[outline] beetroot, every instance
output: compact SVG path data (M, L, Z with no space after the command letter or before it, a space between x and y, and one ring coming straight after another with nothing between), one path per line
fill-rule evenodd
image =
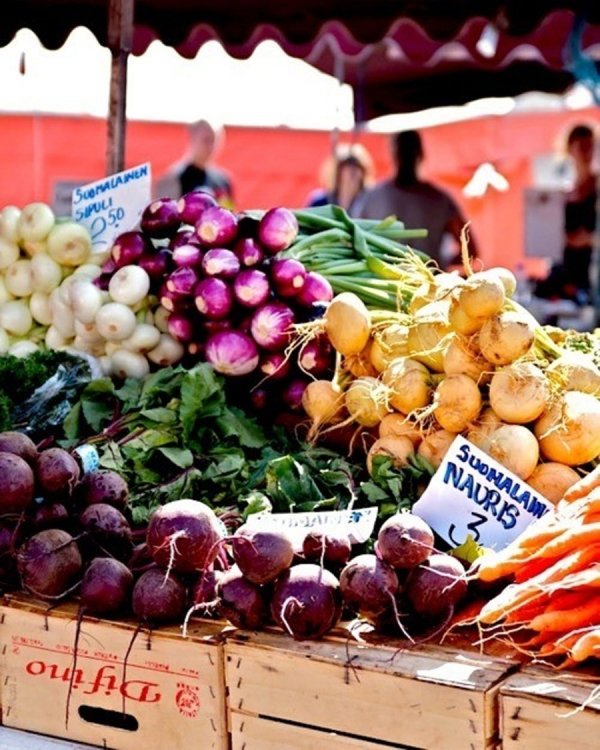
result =
M110 505L103 503L97 503L87 507L78 518L83 529L92 540L105 552L120 559L129 559L133 547L131 529L127 520L120 511Z
M379 532L377 541L376 550L379 557L393 567L405 569L413 568L426 560L433 550L434 536L429 526L419 517L410 513L398 513L385 521Z
M56 599L67 593L82 569L82 559L76 543L72 536L65 531L57 529L48 529L40 532L31 537L17 552L17 565L23 588L42 598Z
M332 573L314 564L300 564L286 571L276 582L271 601L271 614L275 621L297 640L320 638L335 626L341 614L341 599L339 582Z
M22 433L14 431L7 431L0 433L0 452L7 452L18 456L27 462L30 466L34 466L38 456L38 451L36 446L28 436Z
M340 577L340 584L342 595L348 606L367 617L376 617L385 611L390 605L393 597L398 593L399 587L398 577L394 569L374 555L370 554L362 554L351 560L342 571Z
M317 530L308 533L303 542L303 555L307 561L314 561L318 563L322 560L324 565L345 565L350 558L351 550L351 543L347 536L328 534Z
M79 503L84 507L98 503L105 503L114 507L122 512L128 503L129 490L126 481L116 472L109 470L97 470L84 475L78 486L76 492Z
M0 452L0 515L20 513L27 508L34 498L34 474L28 463L18 455L6 452Z
M242 526L236 532L232 540L232 553L235 561L246 578L253 583L262 584L272 581L284 571L291 566L294 554L292 542L283 530L273 530L251 529L246 526Z
M53 498L70 497L80 477L80 468L74 457L66 451L59 448L50 448L40 453L35 466L35 475L37 483L39 489L46 498Z
M65 528L69 523L69 515L66 507L61 503L54 502L52 503L45 503L35 506L31 519L32 526L38 531L51 528Z
M217 588L219 581L224 577L224 572L210 569L203 572L198 579L193 588L192 593L192 600L194 604L211 603L215 601L217 597Z
M170 502L157 509L150 520L147 533L147 544L154 561L161 567L183 573L206 569L214 560L218 551L217 543L224 537L214 512L207 505L192 499L182 499Z
M158 568L152 568L141 575L135 584L132 595L132 606L134 614L142 622L154 624L173 622L182 618L186 604L186 589L180 580L174 575L163 571Z
M113 558L95 558L91 562L84 574L80 590L81 605L85 612L97 615L107 615L115 613L123 609L128 600L133 584L133 576L130 570L124 564Z
M245 578L238 567L234 566L222 576L217 585L217 594L219 598L219 613L236 627L246 629L257 629L268 620L268 605L265 590Z
M424 616L436 617L444 613L462 599L467 591L467 584L464 577L464 567L455 557L440 553L431 555L426 561L410 572L407 581L407 594L412 606L417 613Z

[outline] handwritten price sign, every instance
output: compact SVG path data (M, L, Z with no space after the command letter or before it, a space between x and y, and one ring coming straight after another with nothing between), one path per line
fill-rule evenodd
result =
M112 245L116 237L123 232L132 230L138 223L144 209L151 199L151 173L150 164L146 163L83 186L74 188L72 196L72 218L87 228L91 234L93 253L104 254Z

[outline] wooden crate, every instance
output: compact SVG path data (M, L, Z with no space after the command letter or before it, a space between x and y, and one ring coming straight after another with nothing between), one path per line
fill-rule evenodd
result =
M5 726L97 745L113 750L224 750L228 747L225 713L225 693L223 663L222 624L198 620L191 626L188 638L184 639L178 627L139 631L125 665L124 659L136 628L135 623L115 622L85 617L82 622L75 668L73 659L77 614L76 605L68 604L49 610L47 604L20 596L5 598L0 607L0 662L2 722ZM73 673L68 727L65 726L68 688Z
M597 698L583 710L574 711L589 699L591 691L600 684L600 668L590 674L563 673L537 667L527 667L507 679L502 685L500 691L500 719L503 750L564 750L571 747L575 750L597 750L600 746L600 686Z
M225 670L228 695L228 720L233 750L312 750L323 748L330 750L374 750L392 747L444 750L490 750L496 746L498 731L497 695L500 681L518 664L508 658L484 656L478 653L425 645L400 648L394 645L362 644L338 634L318 642L296 642L283 634L271 632L255 633L237 632L227 638L225 645Z

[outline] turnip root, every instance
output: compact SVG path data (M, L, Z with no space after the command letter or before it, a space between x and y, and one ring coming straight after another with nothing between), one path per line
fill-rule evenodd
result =
M0 515L11 514L19 514L30 505L34 497L34 476L31 467L21 456L12 453L1 451L0 456Z
M392 599L397 593L399 589L399 581L394 569L374 555L370 554L363 554L352 559L341 572L340 579L340 586L343 599L348 606L362 615L371 618L382 614L390 605Z
M2 275L0 275L0 305L4 303L14 299L14 298L8 291L5 284L4 279Z
M373 461L378 456L386 456L392 459L392 465L396 468L402 468L407 466L415 453L414 445L410 438L406 436L389 436L375 441L368 452L367 459L367 468L370 475L373 475Z
M33 288L35 291L49 294L60 285L63 274L61 266L55 260L45 253L39 253L31 259L30 264L32 276Z
M214 513L207 505L193 499L181 499L167 503L155 511L148 526L147 537L148 548L155 562L163 568L184 573L206 569L214 560L218 551L217 543L223 538L221 529Z
M343 410L344 399L339 389L332 382L325 380L316 380L310 382L304 390L302 397L302 406L307 415L311 418L312 422L311 432L316 434L321 426L333 423L340 420Z
M133 574L122 562L111 558L94 558L84 573L80 589L81 608L87 613L102 616L108 616L124 610L129 599L133 584Z
M32 327L33 321L27 300L10 300L0 304L0 327L13 336L25 336Z
M23 587L40 598L56 599L68 593L73 585L82 568L82 559L76 543L72 536L65 531L57 529L48 529L40 532L31 537L17 552L17 566Z
M24 358L29 356L40 349L38 345L32 341L26 340L19 340L11 344L8 351L9 355L19 358Z
M0 452L10 453L18 456L27 462L30 466L34 466L37 460L39 454L36 446L32 440L26 435L20 432L12 431L0 432Z
M489 396L491 407L502 421L514 424L525 424L539 418L546 406L549 393L543 372L535 364L524 362L513 364L495 372L491 380L489 388Z
M489 433L489 442L486 452L511 471L522 479L527 480L534 470L539 460L539 445L534 435L528 428L521 425L502 425Z
M35 202L27 205L23 208L17 220L15 229L20 242L27 241L42 241L48 236L55 223L55 217L53 211L47 204L39 202Z
M63 337L61 333L52 324L46 332L44 342L47 348L51 350L60 350L65 348L69 342L68 337Z
M144 299L148 294L150 287L150 277L144 269L138 266L132 265L120 267L110 279L108 291L114 301L129 306L134 305Z
M122 379L129 378L135 378L140 379L148 375L150 370L149 363L145 356L141 353L130 351L124 348L120 348L112 354L112 373L114 377Z
M445 554L433 554L428 559L412 570L407 579L407 595L414 609L419 615L431 617L438 617L457 604L467 594L467 584L464 577L464 568L456 558Z
M596 396L600 396L600 370L589 356L576 352L572 352L559 357L550 364L546 371L549 379L557 383L563 390L578 391Z
M142 574L133 587L132 600L132 610L140 622L154 624L162 624L172 622L176 622L182 618L186 604L186 589L180 580L173 574L166 573L158 568L152 568Z
M436 469L438 468L449 449L457 434L442 430L436 430L425 437L419 445L417 451L418 455L426 460Z
M580 479L579 474L572 468L563 464L554 462L548 462L539 464L528 478L527 483L535 490L552 503L556 504L561 500L568 489Z
M482 356L476 343L472 339L457 335L453 335L444 353L444 371L446 375L456 375L461 374L466 375L477 383L479 383L482 376L491 369L489 362Z
M27 297L31 295L34 290L32 269L30 260L22 259L15 262L5 271L4 280L8 292L15 297Z
M53 323L53 313L49 302L49 298L46 294L39 292L34 292L29 299L29 307L31 315L34 321L42 325L49 326Z
M370 336L371 326L370 314L361 299L351 292L343 292L335 297L328 306L324 318L326 334L336 351L343 355L347 356L359 354L366 346Z
M481 328L486 319L483 317L471 317L465 312L458 299L452 299L449 312L449 322L451 327L454 332L464 336L470 336L478 332Z
M487 319L480 330L479 339L479 346L482 354L490 362L495 365L507 365L528 353L533 345L535 337L535 331L533 322L518 312L502 312Z
M244 577L237 566L233 566L230 570L226 571L220 579L217 585L217 593L219 600L219 609L221 616L225 618L236 627L246 629L257 629L266 623L268 618L268 604L265 589L251 582Z
M429 403L431 396L431 379L429 371L422 363L410 358L404 357L393 360L390 364L382 373L382 381L389 389L389 401L392 407L398 411L408 415L424 407Z
M161 332L153 325L145 322L137 324L135 329L130 337L120 342L122 348L136 352L146 353L158 346L161 336Z
M86 279L76 280L68 286L68 297L73 314L76 320L85 324L93 324L100 309L103 303L103 293L93 282Z
M478 415L482 405L481 394L477 385L472 379L465 375L452 375L446 377L437 387L433 398L434 408L433 412L437 421L444 430L456 433L462 432Z
M20 250L17 244L2 237L0 237L0 271L3 271L11 267L14 263L18 261L20 254Z
M396 437L408 437L411 441L416 450L423 438L423 434L416 424L403 414L399 414L394 412L385 416L380 423L378 428L379 438Z
M148 359L155 364L163 367L172 365L180 361L184 354L185 350L182 344L174 339L166 333L161 335L158 345L147 353ZM157 321L157 327L160 327Z
M493 275L485 272L472 274L458 290L457 295L460 305L465 314L472 318L487 318L501 311L505 301L505 291L503 283Z
M17 243L19 238L18 229L18 223L21 212L19 208L13 205L6 205L0 212L0 237L13 243Z
M509 298L512 298L516 290L517 282L515 275L508 269L504 267L493 267L481 273L478 275L486 276L490 276L500 281L504 288L505 296Z
M276 582L271 600L271 614L276 623L296 640L319 639L336 625L341 614L341 599L339 582L331 572L314 564L306 563L297 565L286 571Z
M95 317L95 322L98 332L106 339L110 341L120 341L129 337L133 334L136 326L136 320L135 315L129 307L119 303L114 302L103 305L98 311Z
M70 497L80 477L80 469L78 464L71 454L61 448L50 448L40 453L35 466L35 477L39 489L47 498L66 498Z
M487 452L489 447L489 436L492 431L503 424L502 421L492 408L486 407L471 426L467 435L467 439L482 450Z
M232 539L232 553L235 561L244 576L254 584L264 584L272 581L291 566L294 554L293 546L291 540L283 530L252 529L242 525L236 532Z
M390 410L388 406L389 389L375 378L371 377L362 377L353 381L345 393L345 406L353 421L366 427L373 427L379 424L383 418Z
M404 325L396 324L391 324L374 334L369 353L371 363L378 372L382 372L394 359L410 355L408 344L409 327Z
M47 236L47 246L48 254L56 261L64 266L74 267L82 265L88 261L92 251L92 244L90 234L84 226L71 221L65 221L55 225Z
M376 546L376 553L382 560L394 568L408 569L413 568L425 561L433 551L434 535L427 523L417 516L410 513L397 513L385 521L378 534Z
M411 357L422 363L435 372L443 372L443 356L448 341L447 337L451 330L447 315L442 309L434 310L429 315L428 306L417 312L424 317L417 318L409 328L408 341L408 348L411 353ZM436 306L441 303L432 303Z
M600 402L592 395L576 391L570 391L563 394L562 398L551 405L542 415L535 424L535 433L539 440L541 452L547 459L571 466L575 466L587 463L600 456Z

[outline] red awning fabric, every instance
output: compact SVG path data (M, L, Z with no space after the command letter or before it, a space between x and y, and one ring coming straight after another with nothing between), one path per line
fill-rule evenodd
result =
M278 3L266 0L135 0L132 54L140 55L157 39L191 59L208 40L219 40L232 57L247 58L259 43L268 39L277 41L288 54L304 59L325 72L335 74L354 87L357 120L364 121L385 113L412 111L438 105L459 104L484 96L512 96L528 90L563 92L573 83L573 75L564 68L563 52L577 13L585 17L587 24L583 39L583 50L600 61L600 2L596 0L371 0L365 4L346 0L307 0ZM87 26L103 45L107 45L108 0L21 0L13 5L0 27L0 46L7 44L21 27L31 28L48 49L61 46L74 26ZM499 32L497 49L491 58L482 57L476 46L487 23L492 22Z

